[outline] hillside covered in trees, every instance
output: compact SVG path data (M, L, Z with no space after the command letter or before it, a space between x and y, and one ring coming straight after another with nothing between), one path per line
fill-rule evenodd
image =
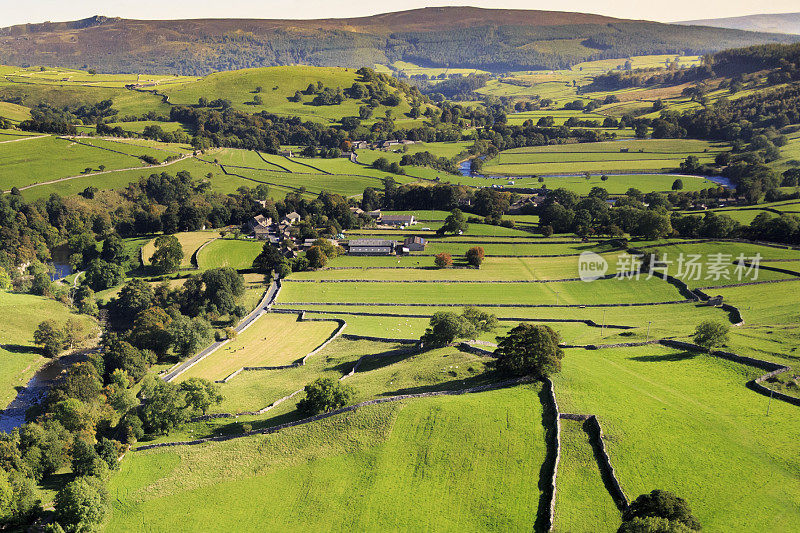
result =
M195 75L220 70L295 64L356 67L402 60L433 66L470 67L494 71L564 68L588 59L617 58L634 55L672 53L702 54L733 47L800 41L799 36L694 27L617 19L589 14L523 10L493 10L463 7L422 9L351 19L295 20L215 19L166 21L150 21L97 17L74 22L31 24L0 29L0 64L37 64L95 68L101 71L184 74Z

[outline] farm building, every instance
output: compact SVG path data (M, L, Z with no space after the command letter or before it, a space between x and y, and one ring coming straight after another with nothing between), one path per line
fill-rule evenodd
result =
M364 211L358 207L350 207L349 209L354 215L358 216L365 213L364 212Z
M425 239L421 237L417 236L407 237L403 242L403 248L412 251L424 251L427 243Z
M407 226L415 224L415 219L413 215L385 215L380 218L380 223L384 225L399 226Z
M391 255L394 251L395 242L391 241L379 239L355 239L349 241L348 252L351 255Z
M368 216L371 218L376 220L381 218L381 212L380 208L375 210L371 211L368 212Z
M281 224L285 224L292 225L300 221L301 217L298 213L294 212L290 212L292 213L288 213L281 221Z
M253 229L253 234L256 239L261 240L268 240L272 231L269 226L258 226Z
M263 215L257 215L246 223L247 230L250 232L254 232L258 228L266 228L272 224L272 219Z

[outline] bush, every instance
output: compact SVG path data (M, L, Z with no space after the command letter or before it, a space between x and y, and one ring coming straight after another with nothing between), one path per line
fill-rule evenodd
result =
M479 268L483 262L485 254L483 247L477 246L469 249L466 253L466 259L468 263L472 266Z
M430 325L420 340L426 345L439 346L444 346L454 341L456 337L460 336L463 329L463 321L459 316L452 312L447 312L443 311L434 313L430 320Z
M182 246L176 237L172 235L162 235L155 239L155 250L150 259L152 267L158 272L163 274L170 273L177 271L183 258L183 251Z
M729 329L729 325L719 322L709 320L703 322L696 327L694 338L695 343L706 348L711 349L724 345L728 341Z
M436 255L434 262L436 267L441 268L446 268L451 267L453 263L451 255L443 252Z
M426 345L443 346L453 342L457 337L464 338L474 338L478 333L492 331L497 325L497 318L493 315L473 307L466 307L460 316L452 312L437 312L431 317L429 326L420 340Z
M668 491L655 490L650 493L641 495L634 500L623 514L623 523L618 531L627 533L640 532L666 532L699 531L701 526L698 520L691 514L691 510L685 500Z
M48 320L39 324L34 333L34 343L42 347L44 354L48 357L56 357L64 348L66 337L60 327L53 320Z

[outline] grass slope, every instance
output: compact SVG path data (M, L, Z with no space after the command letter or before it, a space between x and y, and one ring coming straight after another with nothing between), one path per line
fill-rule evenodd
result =
M247 269L252 267L253 261L263 248L263 241L224 239L218 239L203 248L198 254L197 258L199 267L203 269L225 267L231 267L237 269Z
M109 486L115 503L108 531L143 529L155 531L204 529L212 521L217 529L280 531L301 528L308 531L353 530L465 530L500 531L532 529L540 496L535 484L545 453L540 403L535 385L469 395L437 398L374 406L275 434L189 448L176 448L130 454Z
M183 258L179 268L192 268L191 258L197 249L207 242L217 237L218 233L206 231L196 231L192 232L184 232L175 234L183 249ZM153 239L143 246L141 252L144 265L150 265L150 260L155 250L155 239Z
M278 366L291 364L302 358L327 339L338 325L334 322L299 322L296 315L284 314L265 314L232 341L205 358L178 377L179 382L194 376L214 380L219 380L245 366Z
M770 417L764 416L768 400L743 386L758 370L711 357L685 353L660 347L645 347L629 349L567 350L562 372L553 379L561 411L597 414L604 430L606 446L623 488L630 498L657 488L672 491L686 499L705 529L712 531L791 531L800 517L800 457L797 453L796 438L800 429L797 407L773 401ZM596 524L598 529L612 529L617 526L616 518ZM588 494L579 492L575 498L582 502Z
M340 105L328 106L313 106L309 103L315 96L304 95L301 102L293 102L288 99L298 91L303 91L311 84L323 83L325 87L347 89L358 79L354 69L346 69L330 67L283 66L212 73L196 82L162 89L170 97L170 103L182 105L197 104L199 98L204 97L210 100L221 98L230 100L236 109L250 113L257 113L263 111L280 115L298 116L305 120L334 122L345 116L358 116L358 107L364 103L359 100L347 99ZM391 108L396 118L411 110L407 102L402 102L399 106ZM380 105L374 112L374 116L383 116L386 108ZM257 95L262 98L262 105L253 105L253 99ZM256 87L262 87L261 91L256 93Z

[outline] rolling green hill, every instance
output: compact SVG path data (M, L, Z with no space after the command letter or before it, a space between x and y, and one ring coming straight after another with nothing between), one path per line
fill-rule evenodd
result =
M293 20L222 19L147 21L96 16L72 22L21 25L0 29L0 64L41 64L79 67L85 65L107 72L147 72L197 74L251 67L300 64L356 67L407 61L423 66L452 66L496 71L567 67L584 60L681 51L700 53L761 43L794 42L800 37L726 29L713 29L626 20L589 14L526 10L493 10L468 7L445 7L420 9L349 19Z

